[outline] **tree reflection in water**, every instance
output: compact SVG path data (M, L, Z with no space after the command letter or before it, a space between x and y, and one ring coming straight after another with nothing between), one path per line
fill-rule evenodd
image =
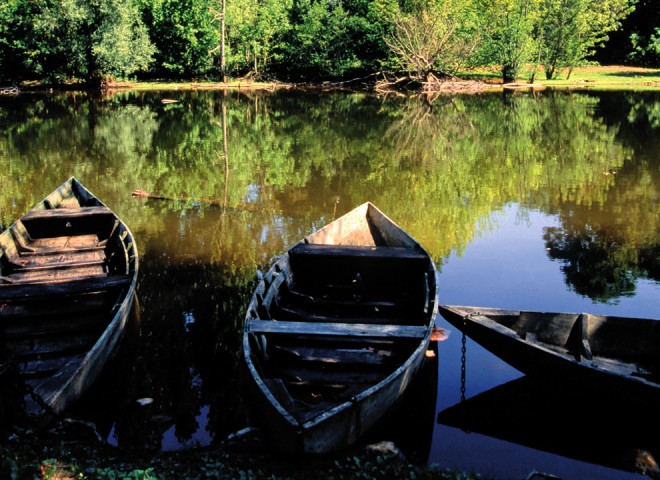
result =
M138 289L141 314L108 375L77 408L98 422L99 433L125 448L162 448L165 437L179 444L211 442L245 426L249 421L242 389L241 331L243 314L259 271L266 270L272 259L309 232L366 200L372 201L423 244L441 267L452 254L462 254L476 239L497 227L496 213L516 204L524 222L525 213L538 211L557 217L560 227L544 231L549 260L562 262L565 279L576 294L612 304L623 295L634 296L638 279L658 280L658 203L660 184L659 94L655 92L555 92L440 96L436 98L380 98L365 94L319 94L307 92L243 93L184 91L166 94L180 102L163 106L161 93L123 92L95 98L79 93L0 98L0 169L0 228L5 228L64 179L75 174L131 227L143 256ZM175 198L217 199L219 204L130 198L135 188ZM483 269L497 268L496 258L484 260ZM137 399L154 399L149 405L138 406Z

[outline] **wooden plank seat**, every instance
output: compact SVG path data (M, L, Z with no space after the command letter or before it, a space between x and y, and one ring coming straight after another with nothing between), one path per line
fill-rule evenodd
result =
M106 207L100 206L92 207L68 208L60 208L30 211L20 219L32 239L39 239L55 237L75 236L89 234L96 234L101 238L107 238L115 223L116 217L112 211Z
M418 249L400 247L380 246L331 245L321 244L302 243L295 246L289 251L289 255L298 256L333 257L383 259L390 261L396 259L400 259L417 261L425 264L428 262L428 258L422 250Z
M411 293L420 294L430 267L429 260L422 249L391 247L342 246L311 244L299 244L291 249L288 253L292 282L296 289L303 292L327 291L331 289L338 291L342 288L349 290L352 288L368 292Z
M384 319L393 324L408 325L418 325L424 321L424 313L420 310L412 311L401 309L363 308L352 308L343 310L336 308L321 309L314 305L305 305L286 303L276 299L268 312L269 318L286 318L292 320L303 320L311 322L332 323L350 323L375 324L382 323ZM350 316L341 314L350 313Z
M46 301L33 302L31 298L19 299L12 301L0 301L0 316L4 322L16 319L26 322L38 317L46 318L59 317L70 317L93 311L106 311L116 302L116 293L112 289L96 292L86 292L78 294L57 296Z
M394 350L390 349L360 348L342 348L295 346L274 344L269 342L268 347L268 351L271 359L281 361L312 363L317 362L339 366L344 366L349 368L362 367L371 367L392 365L397 364L400 360L400 355L396 355Z
M23 223L47 219L54 219L73 220L83 218L87 220L91 217L105 217L109 216L114 218L114 213L108 208L104 206L89 206L91 207L68 208L58 208L38 210L32 210L26 213L22 218Z
M80 267L90 267L100 265L104 265L106 262L105 251L96 249L98 250L92 250L74 251L63 253L24 256L22 255L15 260L8 263L14 270L31 271L35 271L55 269L62 269Z
M111 288L127 286L132 282L132 275L101 275L83 276L71 279L64 279L60 281L35 282L17 283L0 283L0 302L31 297L44 297L56 295L66 295L97 291L102 291Z
M403 325L363 324L302 322L275 320L259 320L251 319L249 323L249 331L253 333L316 336L345 337L410 339L422 340L428 331L427 327L421 326Z
M21 220L17 220L11 229L11 232L17 251L21 256L42 255L50 255L59 253L78 252L90 250L103 250L107 243L107 239L99 240L98 233L84 233L77 235L67 235L56 237L35 238L30 234ZM114 221L113 232L117 228L119 221Z
M100 264L86 265L87 264L40 269L20 269L9 273L3 277L8 280L13 284L30 284L50 282L64 282L81 278L102 277L107 276L107 271L101 262Z
M96 310L70 316L57 317L53 318L45 317L10 319L2 318L1 322L4 338L8 340L13 344L19 339L34 339L38 338L62 336L74 334L79 335L85 332L93 332L98 336L99 331L103 330L111 318L102 312Z
M98 332L83 331L76 334L37 336L32 336L28 338L18 339L12 342L9 348L12 353L14 359L21 361L39 357L49 356L66 353L86 351L95 343L98 338Z

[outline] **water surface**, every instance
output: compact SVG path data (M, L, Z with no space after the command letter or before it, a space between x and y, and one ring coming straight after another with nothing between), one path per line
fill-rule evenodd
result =
M114 364L102 381L70 414L95 422L100 436L120 448L173 449L210 444L251 423L244 399L240 343L243 314L256 281L276 257L303 236L367 200L373 202L425 246L439 267L440 302L520 309L582 312L660 318L659 219L660 163L660 92L553 92L407 98L385 98L362 94L190 92L124 93L95 97L79 93L0 97L0 229L6 227L72 174L124 219L137 239L141 262L138 291L139 313ZM466 338L464 355L461 332L452 331L448 340L438 345L437 367L427 382L438 382L410 404L429 403L435 410L422 421L429 433L411 455L443 466L480 471L501 478L522 478L535 469L568 478L636 478L629 455L632 446L660 455L657 443L623 430L595 453L587 455L557 447L562 437L555 431L545 435L558 441L522 445L485 427L489 434L473 433L438 422L436 414L522 376ZM583 399L581 407L556 401L567 418L601 409ZM537 397L537 386L513 383L511 398ZM512 432L534 414L538 404L510 418ZM571 423L562 426L561 435L584 438L590 435ZM133 198L130 193L137 188L168 199ZM400 434L397 428L377 431L384 438ZM612 463L613 451L621 451L623 460ZM150 399L148 406L138 406L137 399Z

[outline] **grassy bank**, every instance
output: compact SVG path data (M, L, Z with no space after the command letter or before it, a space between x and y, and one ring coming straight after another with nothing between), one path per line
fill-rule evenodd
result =
M639 67L617 66L588 66L574 69L568 79L568 70L560 72L556 79L550 80L545 79L545 72L539 67L536 72L534 85L555 88L584 88L615 89L660 89L660 69L655 69ZM478 79L489 83L498 84L502 82L499 70L495 67L478 69L468 75L472 79ZM519 78L520 83L529 82L533 72L532 68L522 69Z
M270 451L258 438L250 437L216 448L202 448L179 452L142 452L139 448L132 451L122 450L100 443L89 429L84 426L61 422L45 431L22 429L16 430L0 443L0 479L78 480L148 480L247 479L291 480L317 478L334 479L359 479L478 480L481 476L415 464L408 461L395 449L385 446L361 448L332 455L313 457L289 457Z
M622 66L587 66L573 69L568 79L568 71L561 71L557 79L549 80L545 79L545 73L542 68L538 68L535 76L534 85L539 87L566 88L574 89L581 88L616 89L660 89L660 69ZM280 88L294 88L298 85L273 82L257 82L233 80L225 84L213 82L127 82L120 84L123 88L127 88L139 90L169 90L202 89L274 90ZM459 77L483 82L486 89L500 87L502 83L500 72L496 67L478 69ZM522 70L519 80L521 84L527 83L532 75L532 67ZM446 89L452 90L449 82ZM330 81L328 85L334 85Z
M557 88L578 89L582 88L605 89L660 89L660 69L622 66L588 66L574 69L568 79L568 71L562 71L555 80L545 80L545 74L541 67L537 68L534 83L534 88ZM254 81L247 79L231 79L226 83L209 80L197 80L165 81L110 81L105 86L108 92L130 90L143 91L234 90L242 91L259 90L273 91L284 88L374 90L379 91L378 86L358 81L324 82L319 84ZM498 89L502 87L501 75L498 67L482 67L461 74L451 81L443 82L432 90L451 92L469 92ZM520 87L528 87L533 68L528 68L521 70L517 83ZM56 89L56 87L35 82L26 82L19 87L26 90ZM84 89L81 85L65 85L59 87L71 90ZM373 75L365 78L375 80L383 75ZM5 92L0 93L18 93L13 87Z

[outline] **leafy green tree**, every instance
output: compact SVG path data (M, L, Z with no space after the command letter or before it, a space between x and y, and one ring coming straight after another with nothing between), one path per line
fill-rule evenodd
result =
M62 80L69 78L99 79L105 77L123 77L148 68L151 61L154 50L140 16L137 4L133 1L109 0L12 0L0 8L0 30L3 34L0 44L0 61L4 65L18 66L18 72L12 74L20 78L35 76ZM1 69L9 74L13 69Z
M148 31L141 18L139 10L134 2L126 2L122 0L100 0L94 6L96 11L97 25L91 37L92 47L92 56L94 60L94 68L101 74L116 77L125 77L139 71L146 71L153 59L155 47L149 39Z
M653 68L657 68L660 67L660 27L656 27L654 33L649 36L648 40L638 33L632 33L630 36L632 47L632 51L628 54L627 59L633 63Z
M228 15L227 15L231 56L231 63L235 71L251 71L255 76L259 77L272 61L281 62L281 53L278 47L290 29L289 15L293 4L293 0L235 0L228 3Z
M541 60L545 67L546 77L550 79L555 78L560 68L569 68L569 76L573 68L581 64L595 52L595 48L603 45L608 38L607 34L620 26L621 22L632 10L631 0L543 0L539 25Z
M387 60L388 51L383 38L390 31L391 23L387 15L397 8L395 0L347 0L343 1L331 0L295 0L291 12L291 29L282 46L283 58L284 62L278 71L289 76L313 78L326 77L348 77L372 72Z
M534 58L534 52L536 52L536 42L534 32L538 20L540 8L540 0L478 0L482 31L484 35L484 40L480 53L480 61L484 64L496 64L501 66L502 78L505 83L513 82L519 74L521 67Z
M155 44L158 50L156 57L159 73L188 77L210 73L215 65L215 54L216 48L220 43L220 30L214 21L214 16L209 0L146 0L145 7L148 12L148 24L152 40Z
M13 81L29 78L37 79L51 76L58 68L60 62L57 52L61 42L58 25L59 17L50 13L55 10L56 4L53 0L9 0L0 3L0 80Z

